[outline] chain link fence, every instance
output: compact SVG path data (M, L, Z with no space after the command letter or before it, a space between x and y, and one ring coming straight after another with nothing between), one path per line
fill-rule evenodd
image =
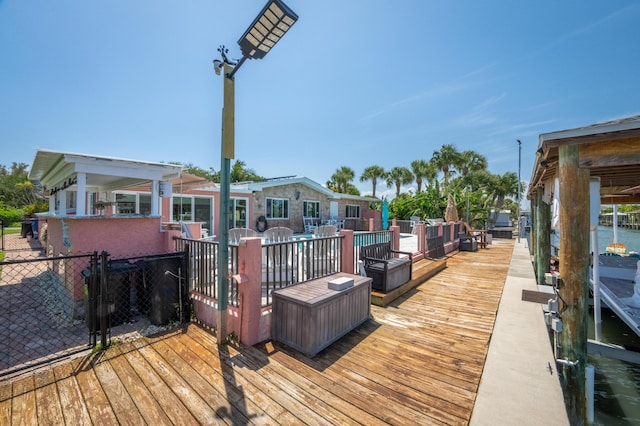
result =
M4 235L5 241L4 260L0 261L0 378L98 346L108 346L114 338L124 340L157 333L189 320L191 315L186 289L188 271L185 266L184 253L149 254L113 259L106 252L64 256L47 255L37 239L17 233Z

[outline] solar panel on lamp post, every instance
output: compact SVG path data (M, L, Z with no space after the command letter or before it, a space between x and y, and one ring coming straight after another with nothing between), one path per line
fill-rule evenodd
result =
M218 228L219 239L217 268L218 274L216 323L218 344L227 343L227 314L229 291L229 279L228 260L229 254L228 235L229 231L230 179L230 160L234 158L235 153L234 118L235 104L234 91L234 75L247 59L262 59L275 45L297 20L298 16L280 0L270 0L238 41L243 56L238 62L232 61L227 57L228 50L223 45L217 50L221 53L222 61L214 59L214 69L217 75L224 74L223 92L223 108L221 153L219 223Z

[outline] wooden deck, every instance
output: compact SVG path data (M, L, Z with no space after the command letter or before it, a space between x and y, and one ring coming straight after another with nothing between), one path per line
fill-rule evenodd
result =
M218 348L212 335L194 324L159 337L142 339L120 345L103 352L47 368L23 377L0 383L0 424L217 424L413 424L469 424L513 247L513 240L494 240L493 244L477 252L460 252L447 260L447 268L384 307L372 306L373 318L311 359L289 348L269 342L253 347L228 345Z

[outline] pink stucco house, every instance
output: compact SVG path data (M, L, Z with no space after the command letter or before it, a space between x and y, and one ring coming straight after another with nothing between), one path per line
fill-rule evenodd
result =
M29 179L41 183L49 200L49 211L39 215L42 222L46 224L46 239L43 243L51 255L90 252L96 250L105 250L118 257L160 252L172 249L172 237L188 228L194 238L213 237L218 234L219 185L185 173L180 165L44 150L38 150L29 173ZM370 198L336 193L305 177L292 176L257 182L233 183L230 192L230 228L256 228L257 219L264 216L268 226L286 226L297 232L304 232L303 216L320 219L340 217L353 225L364 219L369 219L373 213L369 208Z

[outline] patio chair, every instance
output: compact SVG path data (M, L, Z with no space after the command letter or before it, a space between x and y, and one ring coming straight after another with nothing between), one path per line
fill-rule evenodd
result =
M314 238L315 237L326 237L335 236L337 232L337 226L333 225L321 225L316 228L313 233Z
M265 242L269 243L276 242L284 242L293 240L293 230L289 228L285 227L274 227L266 230L264 233Z
M476 236L470 235L465 232L459 232L459 251L469 251L474 252L478 250L478 242Z
M335 225L336 226L338 230L340 230L344 228L344 219L342 219L338 216L333 216L331 219L331 225Z
M257 231L247 228L233 228L228 231L229 233L229 243L234 244L238 244L242 238L253 237L257 237Z
M263 259L262 263L263 267L263 282L284 283L294 282L295 278L295 269L297 250L295 250L295 244L273 244L276 243L287 243L293 241L293 230L285 227L276 227L268 229L264 233L265 243L269 245L263 247Z
M412 234L416 234L416 225L420 223L421 221L420 217L418 216L411 216L410 221L411 232Z
M310 234L314 232L314 231L317 227L317 219L312 217L303 217L304 231L305 233Z
M339 259L337 259L335 251L336 247L336 243L335 238L328 238L336 236L336 227L333 225L324 225L317 228L313 239L309 245L310 251L309 265L310 269L307 274L309 279L327 275L334 273L339 272Z

